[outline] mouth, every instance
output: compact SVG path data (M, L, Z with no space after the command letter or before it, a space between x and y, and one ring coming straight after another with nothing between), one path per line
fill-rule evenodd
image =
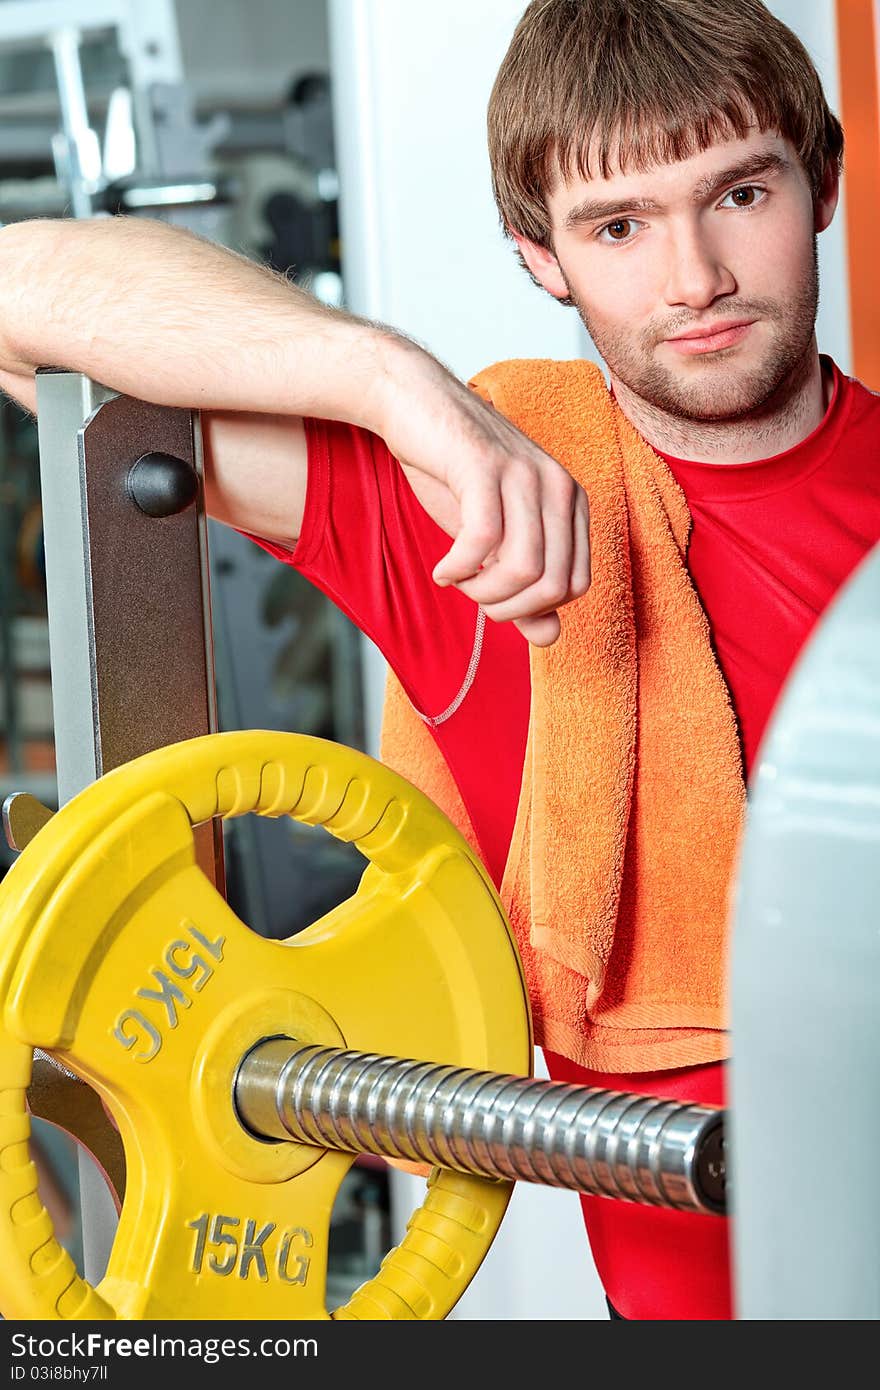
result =
M665 340L674 350L685 355L696 355L719 351L736 345L744 338L755 321L751 320L720 322L706 328L693 329L683 334Z

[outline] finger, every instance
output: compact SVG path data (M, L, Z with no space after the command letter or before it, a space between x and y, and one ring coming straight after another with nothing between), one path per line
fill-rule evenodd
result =
M538 647L545 647L551 645L559 638L561 628L558 613L550 613L525 618L514 623L517 628L530 643Z
M471 480L459 499L460 515L460 529L452 545L433 570L434 581L440 585L458 584L476 575L481 567L498 546L503 536L503 511L497 480L494 476L488 475Z
M586 495L579 489L573 521L574 533L574 548L571 578L571 599L581 597L588 589L591 581L589 537L589 505ZM535 615L516 620L514 624L532 645L539 647L549 646L558 639L561 631L561 624L558 611Z
M586 494L579 490L575 509L574 526L574 547L571 571L570 594L572 599L582 596L589 588L591 580L590 544L589 523L589 506Z
M581 553L585 540L583 520L576 522L576 516L588 517L586 496L561 469L556 469L541 478L541 492L504 489L505 539L497 554L482 572L468 581L467 594L490 612L496 604L505 606L491 615L502 621L547 612L576 595L572 587L576 547L579 557L578 594L587 587L583 579L585 558Z
M459 586L466 595L476 601L493 621L515 621L552 613L560 606L575 596L572 590L572 577L576 545L576 525L575 492L569 491L568 514L563 519L558 513L546 515L544 523L545 533L550 535L550 541L545 540L544 568L535 581L494 602L486 596L486 571Z
M506 475L501 491L503 536L496 550L488 557L483 569L468 580L468 595L481 605L492 604L515 597L532 586L544 574L544 533L538 482L533 473L524 470Z

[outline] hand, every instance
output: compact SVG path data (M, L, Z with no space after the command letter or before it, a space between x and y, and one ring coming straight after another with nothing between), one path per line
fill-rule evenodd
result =
M511 621L536 646L551 645L560 634L559 607L585 594L590 584L589 509L586 494L559 463L422 350L404 342L386 378L383 438L401 465L421 505L454 541L432 575L439 585L452 584L481 606L493 622Z

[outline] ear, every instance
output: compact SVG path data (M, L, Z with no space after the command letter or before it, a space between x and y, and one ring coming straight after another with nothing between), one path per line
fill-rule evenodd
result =
M821 185L814 200L814 226L817 233L825 230L831 222L836 209L839 197L839 172L835 161L829 161L826 166Z
M519 233L510 231L528 269L535 279L556 299L568 299L569 291L555 255L549 250L540 246Z

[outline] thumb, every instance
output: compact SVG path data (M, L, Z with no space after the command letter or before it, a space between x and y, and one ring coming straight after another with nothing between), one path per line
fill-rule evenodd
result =
M557 612L553 611L548 613L515 620L514 625L531 644L538 647L546 647L551 645L559 638L561 629L560 620Z

